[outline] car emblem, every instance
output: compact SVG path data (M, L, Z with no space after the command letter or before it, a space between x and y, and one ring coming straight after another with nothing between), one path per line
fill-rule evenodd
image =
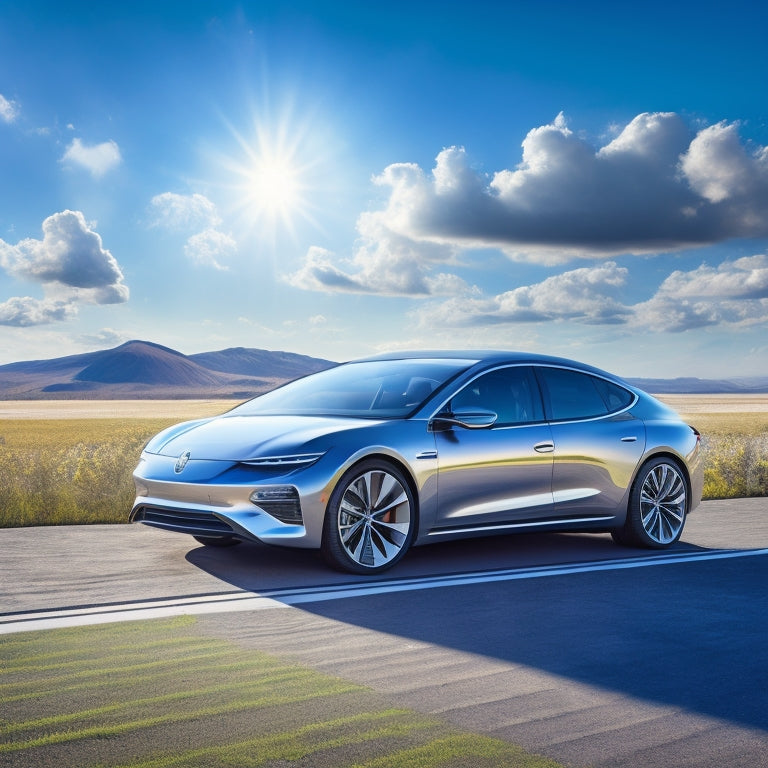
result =
M190 458L190 451L184 451L178 458L175 465L174 470L176 474L181 473L187 464Z

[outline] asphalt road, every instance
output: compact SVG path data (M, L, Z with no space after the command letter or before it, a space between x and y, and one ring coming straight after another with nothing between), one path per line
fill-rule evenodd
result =
M768 498L704 503L688 522L683 539L669 554L618 548L605 535L524 535L436 545L414 550L384 579L358 578L329 571L316 553L246 545L224 550L201 548L191 539L139 526L105 526L0 530L0 633L48 625L40 622L136 619L166 610L199 613L203 630L259 650L277 653L388 694L395 703L438 715L462 727L506 739L572 766L768 767Z

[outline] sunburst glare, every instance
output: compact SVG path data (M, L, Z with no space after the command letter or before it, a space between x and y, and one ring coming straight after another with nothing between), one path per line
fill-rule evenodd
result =
M308 150L306 134L301 128L289 129L284 122L278 129L271 130L257 125L253 138L249 140L233 130L244 155L238 160L228 159L225 164L226 170L234 177L235 207L248 229L257 229L261 237L275 238L282 232L294 237L301 222L309 222L315 225L310 198L313 188L313 171L318 161Z

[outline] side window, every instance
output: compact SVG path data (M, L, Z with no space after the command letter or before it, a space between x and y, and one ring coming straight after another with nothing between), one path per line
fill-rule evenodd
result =
M565 369L542 367L537 370L543 382L550 418L554 421L601 417L620 410L630 405L634 396L628 391L612 383L585 373Z
M480 376L455 395L450 406L452 410L459 408L480 408L495 412L498 417L496 425L510 425L543 420L543 409L536 380L531 367L516 366L495 370Z
M597 388L607 406L609 414L623 409L631 405L635 397L631 392L618 385L603 379L594 379Z

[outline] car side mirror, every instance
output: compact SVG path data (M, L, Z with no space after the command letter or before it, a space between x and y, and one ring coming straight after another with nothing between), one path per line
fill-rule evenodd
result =
M494 412L488 410L475 408L458 408L451 412L444 412L433 417L429 425L431 431L438 431L442 429L446 429L452 426L456 426L468 429L483 429L490 428L498 420L498 415Z

